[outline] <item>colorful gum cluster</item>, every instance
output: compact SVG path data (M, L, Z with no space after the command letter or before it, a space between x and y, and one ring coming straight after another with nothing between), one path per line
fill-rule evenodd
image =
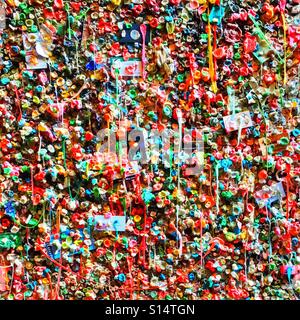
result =
M0 297L10 300L61 299L70 300L125 299L275 299L296 300L300 293L299 201L300 111L299 88L300 67L300 0L144 0L124 1L0 0ZM168 161L157 161L160 155L149 152L149 161L141 162L141 151L129 160L121 155L116 158L102 148L99 133L106 129L117 136L116 149L135 146L137 142L122 140L123 135L142 127L147 134L154 130L176 133L174 140L193 139L201 131L203 140L203 163L199 174L187 175L184 152L176 154L174 147L165 148L169 156ZM109 221L125 222L124 230ZM149 144L164 144L147 136ZM186 128L192 132L190 137L182 136Z

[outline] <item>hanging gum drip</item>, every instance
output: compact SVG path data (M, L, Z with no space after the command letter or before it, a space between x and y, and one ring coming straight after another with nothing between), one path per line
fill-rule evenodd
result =
M287 57L287 33L288 27L286 22L284 10L283 12L282 10L281 14L282 20L283 30L284 36L283 34L284 50L284 77L283 81L284 87L287 83L287 67L286 63Z
M211 30L212 32L211 27L210 20L208 19L207 31L208 39L208 47L209 65L209 69L210 77L212 82L211 87L212 85L212 90L215 94L217 91L217 86L215 78L215 68L214 64L213 51L211 41L212 43ZM209 7L207 7L208 13L208 17L210 13Z
M0 251L0 299L21 300L97 300L101 299L194 300L266 300L277 299L296 300L300 289L298 282L297 253L299 245L299 171L297 167L299 152L299 102L297 98L298 28L297 6L283 0L269 0L256 11L255 1L182 0L114 0L103 6L96 1L33 0L29 3L6 0L5 12L0 10L0 25L6 21L0 41L1 59L0 148ZM143 141L130 140L129 133L143 129ZM201 156L203 168L189 175L189 170ZM202 140L194 135L196 131L206 132ZM128 152L139 147L132 160ZM148 159L142 164L143 148Z
M147 29L146 25L142 24L140 27L140 30L142 34L142 72L143 80L145 80L146 76L146 51L145 47L146 31Z

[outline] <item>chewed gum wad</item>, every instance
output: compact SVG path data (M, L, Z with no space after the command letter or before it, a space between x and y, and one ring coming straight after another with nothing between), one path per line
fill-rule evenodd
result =
M0 0L0 300L298 300L300 293L299 201L300 113L299 87L300 67L300 0L239 1L235 0L107 0L103 1L23 0Z

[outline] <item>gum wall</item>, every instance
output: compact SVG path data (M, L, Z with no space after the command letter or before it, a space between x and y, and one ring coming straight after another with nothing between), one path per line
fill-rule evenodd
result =
M101 299L182 300L298 300L300 292L299 201L300 111L299 88L300 66L300 0L111 0L98 1L28 0L0 0L0 296L2 300L96 300Z

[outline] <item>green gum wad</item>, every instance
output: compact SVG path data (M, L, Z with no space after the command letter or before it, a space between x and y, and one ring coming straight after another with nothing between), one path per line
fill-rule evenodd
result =
M224 197L225 199L229 199L233 197L233 195L231 191L224 191L221 193L222 197Z
M18 234L4 233L2 234L0 234L0 250L3 249L9 249L13 248L14 249L18 247L21 243L21 240L19 235Z
M183 82L185 77L184 74L178 74L177 77L178 82L182 83Z

